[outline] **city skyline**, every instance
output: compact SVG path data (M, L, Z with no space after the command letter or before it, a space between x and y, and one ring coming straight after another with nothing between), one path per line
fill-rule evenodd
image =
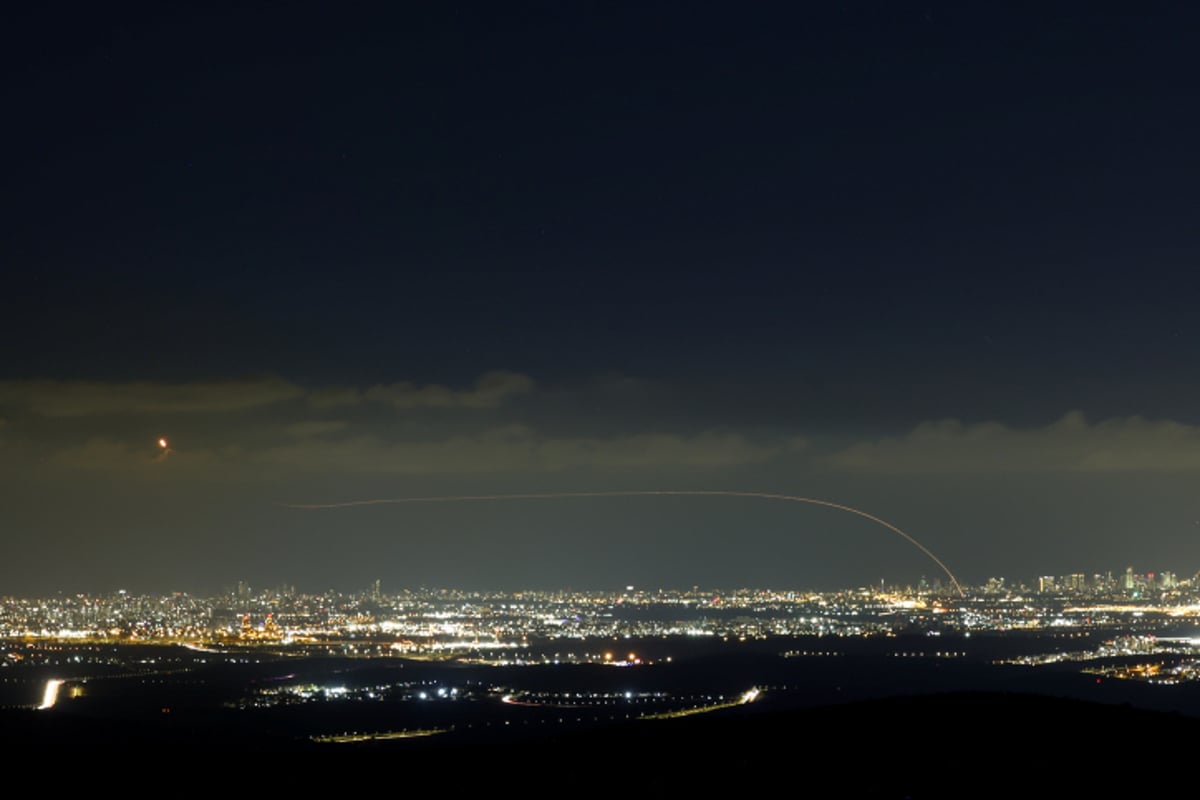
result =
M880 578L831 588L809 585L695 584L617 584L606 586L543 585L519 587L473 587L427 583L397 584L377 578L361 586L303 585L293 581L257 582L241 578L214 589L198 591L182 585L160 590L132 591L120 586L91 591L69 588L43 594L0 594L0 599L23 602L55 598L69 601L121 597L155 599L174 597L208 601L223 597L252 598L291 596L319 597L325 595L359 598L401 597L414 595L469 596L585 596L640 599L652 599L656 596L690 594L718 601L721 597L762 594L799 596L904 595L935 597L950 602L1006 593L1042 594L1094 592L1131 595L1146 602L1167 597L1167 593L1200 589L1200 571L1188 575L1167 567L1137 570L1131 565L1121 569L1107 569L1091 573L1072 571L1058 573L1036 572L1019 575L992 575L976 583L952 584L944 574L917 573L897 579Z
M349 11L306 2L278 9L20 10L3 54L8 168L2 208L4 283L0 288L0 596L39 596L64 591L210 592L238 581L311 586L432 585L492 588L735 585L836 587L935 574L930 555L966 586L1004 575L1092 573L1150 563L1189 577L1200 571L1200 436L1195 215L1200 111L1193 101L1198 10L1179 6L984 8L946 2L688 7L656 1L591 7L532 3ZM331 513L296 509L386 498L547 495L533 502L348 506ZM749 494L811 498L817 505L758 503Z

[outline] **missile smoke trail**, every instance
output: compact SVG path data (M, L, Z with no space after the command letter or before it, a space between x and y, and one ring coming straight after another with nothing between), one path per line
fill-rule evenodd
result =
M735 497L776 500L822 506L839 510L865 518L897 534L919 550L939 567L947 576L961 597L965 597L965 593L955 576L942 560L909 534L892 524L869 513L853 507L819 499L773 493L727 490L630 490L624 491L571 492L478 495L412 497L377 499L315 504L280 504L284 507L302 510L325 510L377 505L432 503L477 502L515 500L657 496L712 496Z

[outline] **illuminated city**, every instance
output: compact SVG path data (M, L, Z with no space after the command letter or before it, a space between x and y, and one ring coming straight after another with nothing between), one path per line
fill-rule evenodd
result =
M511 797L1133 798L1191 793L1200 721L1200 238L1198 230L1200 4L883 2L568 2L104 4L15 3L3 22L4 189L0 198L0 738L8 794L323 797L388 794Z
M588 664L634 668L668 663L698 647L776 649L779 657L802 659L871 652L889 658L988 660L993 650L1019 649L1019 654L994 659L996 664L1076 664L1081 671L1174 684L1196 679L1200 654L1200 582L1170 574L1135 574L1131 568L1115 575L1043 577L1013 585L996 578L961 595L922 580L916 586L867 588L828 593L764 590L645 590L630 586L614 592L476 592L422 589L385 594L378 583L362 593L303 594L288 586L258 592L243 583L220 597L200 598L187 595L139 596L120 591L112 595L3 600L0 627L9 706L19 706L19 687L24 686L28 704L48 709L59 691L74 697L86 695L91 666L143 675L182 674L201 664L265 662L305 658L374 659L501 667ZM329 700L358 696L345 689L281 680L250 703ZM1151 666L1105 667L1096 662L1125 662L1136 655ZM36 680L23 676L52 674L44 698ZM506 694L502 702L517 703L518 695ZM454 699L459 689L437 696Z
M121 726L123 746L150 747L150 739L261 753L409 753L424 760L456 752L485 763L484 753L578 741L610 732L605 749L630 736L649 737L690 721L754 719L768 731L776 714L802 714L904 697L990 697L1000 688L1014 697L1061 697L1200 715L1200 581L1170 573L1135 573L1132 567L1113 573L991 580L959 588L920 577L913 585L866 587L836 592L754 589L645 589L629 585L610 592L485 592L442 589L385 590L380 580L357 592L304 593L288 585L262 591L242 582L217 596L108 594L4 599L0 612L0 718L37 714L66 730L89 719ZM70 745L72 739L43 732L41 741Z
M8 640L136 644L181 644L199 648L244 647L294 648L300 652L366 656L491 654L500 661L519 661L531 642L680 637L712 637L726 641L783 637L873 637L922 631L928 634L1021 631L1088 632L1118 629L1134 633L1158 630L1200 619L1200 576L1180 580L1174 572L1136 574L1131 567L1115 574L1044 576L1014 583L996 577L963 593L922 577L915 585L869 587L833 592L755 589L647 589L631 586L610 592L559 591L485 592L444 589L418 589L386 594L378 582L359 593L302 593L289 586L256 591L244 583L218 597L198 597L183 593L136 595L121 591L105 596L80 595L30 599L4 597L0 612L0 636Z

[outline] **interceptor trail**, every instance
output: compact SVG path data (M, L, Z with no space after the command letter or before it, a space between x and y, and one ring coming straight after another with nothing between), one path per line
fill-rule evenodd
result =
M889 522L862 510L846 505L819 499L773 493L729 490L631 490L625 491L570 492L478 495L415 497L377 499L315 504L280 504L284 507L305 510L325 510L377 505L402 504L471 502L581 498L659 496L715 496L766 499L808 504L827 507L853 514L869 520L897 534L919 550L939 567L947 576L961 597L965 597L965 593L955 576L942 560L912 536Z

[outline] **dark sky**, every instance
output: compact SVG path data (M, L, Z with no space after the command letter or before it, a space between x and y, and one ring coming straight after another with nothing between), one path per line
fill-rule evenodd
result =
M771 491L827 499L879 515L923 542L967 582L1071 572L1200 570L1199 271L1200 14L1185 4L903 2L882 3L547 3L243 4L228 13L170 4L149 15L68 3L11 16L0 34L4 167L0 235L0 595L87 591L213 591L240 581L306 589L426 586L474 588L664 586L830 588L938 577L936 566L900 538L855 516L814 507L730 498L558 499L300 512L278 504L448 494L684 489Z

